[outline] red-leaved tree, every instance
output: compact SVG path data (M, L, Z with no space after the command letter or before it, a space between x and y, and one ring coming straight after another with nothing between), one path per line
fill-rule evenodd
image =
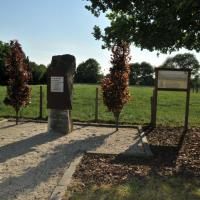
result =
M12 40L14 41L10 41L10 50L5 60L5 72L7 76L7 85L8 83L7 90L7 95L4 101L5 104L8 105L12 106L15 110L16 114L16 124L18 124L18 114L21 108L24 107L29 104L31 96L31 89L28 85L28 83L31 78L31 73L29 67L28 60L25 55L18 41Z
M103 100L105 105L107 106L108 110L112 112L115 118L116 124L116 130L118 130L119 119L120 113L123 108L124 105L128 102L130 98L129 88L129 75L130 71L129 67L130 55L129 57L130 51L130 47L128 43L124 42L121 42L113 46L112 51L111 62L112 66L110 69L110 74L105 77L102 82L101 86L103 94Z

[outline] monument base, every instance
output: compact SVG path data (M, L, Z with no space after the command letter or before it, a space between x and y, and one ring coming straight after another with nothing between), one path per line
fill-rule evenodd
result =
M67 134L73 131L73 125L71 117L71 111L69 110L63 110L53 109L49 109L48 126L48 131L50 132L54 132L63 134Z

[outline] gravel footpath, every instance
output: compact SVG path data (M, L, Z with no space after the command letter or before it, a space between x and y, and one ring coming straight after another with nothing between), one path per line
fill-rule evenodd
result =
M65 136L53 133L47 133L47 123L22 123L17 126L15 126L13 122L8 122L0 127L0 200L9 200L13 199L18 200L44 200L48 199L62 176L66 167L79 155L86 151L94 150L103 144L105 139L110 135L111 135L115 132L114 128L101 127L101 128L85 126L75 126L74 131L70 134ZM123 132L130 131L130 129L119 129Z

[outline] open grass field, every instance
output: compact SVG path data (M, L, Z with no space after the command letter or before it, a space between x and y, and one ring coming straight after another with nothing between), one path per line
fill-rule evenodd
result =
M150 122L150 97L152 96L152 92L153 88L147 87L130 87L131 96L132 96L131 100L124 108L121 114L120 119L120 123L135 124L145 124ZM185 92L159 92L158 101L158 118L157 120L158 124L169 125L173 125L182 126L184 121L185 105ZM74 89L73 110L72 112L74 120L86 121L90 121L94 120L95 116L95 92L97 85L75 84ZM39 86L32 86L32 98L31 103L28 107L23 109L20 113L22 117L26 117L37 118L39 114ZM189 120L190 126L200 126L200 93L191 93L190 109L190 113ZM15 113L12 107L6 106L4 105L3 100L6 94L6 87L0 86L0 117L5 117L14 116ZM102 101L101 93L100 91L99 100L99 120L106 122L115 122L112 114L108 112ZM47 117L48 112L46 108L46 86L43 86L44 92L44 117Z

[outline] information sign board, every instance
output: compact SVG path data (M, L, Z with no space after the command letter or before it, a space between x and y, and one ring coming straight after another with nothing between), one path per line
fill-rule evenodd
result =
M179 91L186 92L186 102L185 117L184 130L187 131L188 127L189 106L190 98L190 86L191 70L187 69L186 70L180 69L159 68L158 68L156 68L155 71L155 89L153 93L152 102L152 108L151 123L153 127L156 127L157 109L157 103L158 91Z
M158 88L175 89L187 89L188 85L188 71L180 71L158 70Z

